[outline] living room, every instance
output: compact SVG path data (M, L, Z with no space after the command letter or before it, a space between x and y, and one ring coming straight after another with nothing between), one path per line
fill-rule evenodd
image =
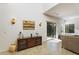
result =
M70 4L66 3L0 3L0 14L1 12L0 17L1 17L0 24L0 49L1 55L11 55L9 54L16 55L20 54L29 55L33 54L44 55L51 55L49 54L53 55L57 54L58 55L64 55L62 54L70 55L68 54L72 55L75 54L76 56L76 53L72 53L75 51L72 52L68 50L64 49L65 47L62 50L62 46L64 46L64 44L62 45L63 40L59 40L61 39L63 39L61 38L59 39L59 34L62 37L63 35L67 35L69 36L74 35L78 36L79 35L78 31L79 27L78 29L78 24L79 20L78 22L79 10L78 12L79 8L79 4L75 3L74 4L68 3ZM19 37L20 39L21 40L25 40L27 39L22 39L25 38L33 38L33 39L26 40L28 41L30 40L32 41L32 44L30 43L27 43L30 44L33 45L33 42L35 39L38 40L37 37L38 39L41 35L40 43L39 44L37 43L39 46L31 47L33 48L26 49L27 48L22 46L24 45L21 46L24 47L19 49L23 49L25 50L20 51L16 51L17 45L17 41ZM47 21L48 23L49 21L49 25L52 25L51 28L49 29L47 26L48 25ZM53 32L50 32L50 30L51 29L53 30L51 30ZM61 51L59 51L60 49L61 47ZM49 30L49 32L47 32L48 30ZM24 43L26 44L28 44L26 43L28 42ZM54 29L52 29L52 26L53 28ZM48 51L51 50L53 51ZM53 26L54 26L56 27L54 27Z

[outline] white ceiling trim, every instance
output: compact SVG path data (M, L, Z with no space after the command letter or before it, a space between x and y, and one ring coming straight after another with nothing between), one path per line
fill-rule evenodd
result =
M48 12L49 10L53 8L60 3L55 3L55 4L48 8L44 13Z
M48 10L43 14L46 15L47 15L61 18L65 20L72 19L79 18L79 4L75 4L75 3L72 4L68 3L70 4L64 3L66 4L62 3L59 3L61 4L58 4Z

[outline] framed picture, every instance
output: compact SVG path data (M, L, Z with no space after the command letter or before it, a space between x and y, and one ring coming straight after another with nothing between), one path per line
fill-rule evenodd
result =
M34 21L30 21L24 20L23 23L23 30L34 30L35 28L35 22Z

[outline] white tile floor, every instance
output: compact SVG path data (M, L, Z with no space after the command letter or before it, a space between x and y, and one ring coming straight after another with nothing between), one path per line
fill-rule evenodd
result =
M0 53L0 55L76 55L76 54L67 50L63 48L61 48L61 42L60 45L56 43L53 43L53 40L48 40L50 41L45 42L41 45L31 48L20 51L15 53L11 53L7 51L5 52Z

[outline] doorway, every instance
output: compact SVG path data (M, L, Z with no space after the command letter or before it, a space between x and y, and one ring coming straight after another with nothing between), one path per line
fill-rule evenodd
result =
M48 22L47 23L47 37L51 37L56 38L56 23Z

